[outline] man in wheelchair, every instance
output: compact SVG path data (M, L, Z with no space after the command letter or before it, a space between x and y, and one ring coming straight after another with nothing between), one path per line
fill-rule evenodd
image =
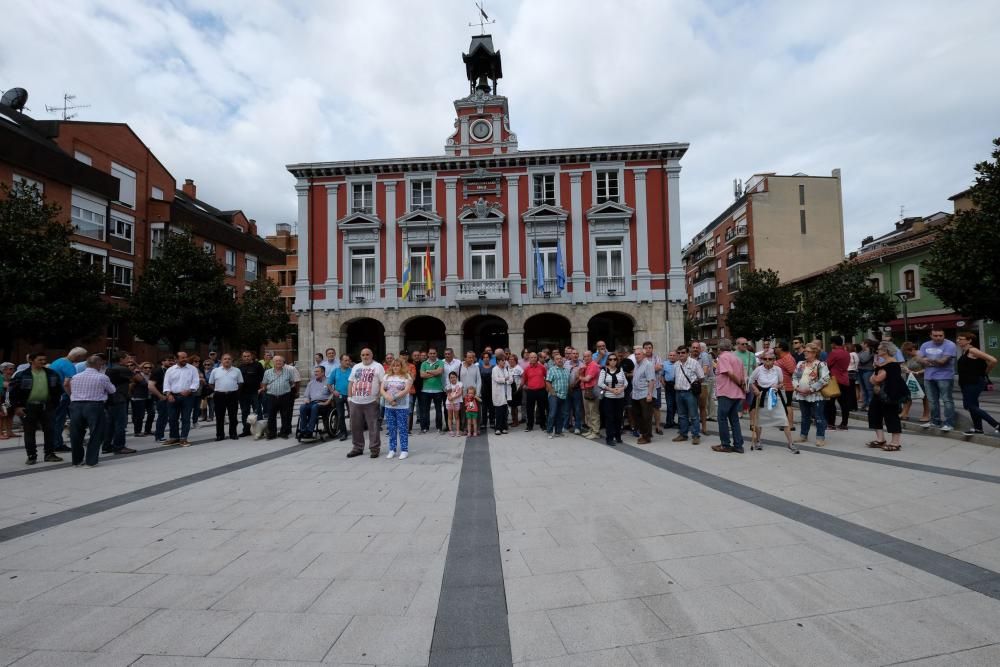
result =
M296 435L297 439L306 440L315 439L317 426L320 419L328 418L332 405L332 393L325 376L325 369L321 366L316 366L313 372L314 376L307 386L303 396L304 402L300 407L298 425Z

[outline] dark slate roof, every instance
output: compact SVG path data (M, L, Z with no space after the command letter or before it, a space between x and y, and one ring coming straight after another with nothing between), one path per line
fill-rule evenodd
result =
M242 231L231 222L233 215L240 211L222 211L201 200L189 197L183 190L177 189L171 207L171 223L189 226L195 234L230 247L256 255L259 262L268 265L284 264L285 260L285 253L258 236Z

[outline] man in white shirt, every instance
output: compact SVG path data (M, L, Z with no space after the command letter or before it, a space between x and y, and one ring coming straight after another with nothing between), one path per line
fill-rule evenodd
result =
M222 356L221 365L212 370L208 379L208 383L214 390L212 395L215 402L216 428L216 441L221 441L225 438L224 429L227 413L229 418L229 437L234 440L238 440L237 429L237 410L240 386L244 383L241 370L233 365L233 359L231 354L227 353Z
M166 370L163 382L163 393L166 397L168 405L169 439L165 441L163 445L178 445L185 447L190 445L188 438L192 412L198 399L196 393L200 388L200 377L197 369L188 363L188 354L182 351L177 353L175 365Z
M443 376L445 380L449 377L451 372L454 372L460 376L460 370L462 365L462 361L454 356L454 352L452 348L446 348L444 351L444 356L443 361L445 369Z
M348 386L348 400L351 405L352 450L347 454L348 458L359 456L365 451L364 431L367 426L369 433L369 449L371 458L378 459L380 449L380 430L378 425L379 401L381 385L385 377L385 371L382 365L374 360L372 349L364 348L361 352L362 361L353 367Z
M482 378L477 358L473 351L466 351L465 356L465 360L459 364L458 374L459 380L463 387L463 392L470 387L474 387L477 398L481 398L482 394ZM465 432L465 410L459 410L461 431ZM488 386L486 390L492 390Z

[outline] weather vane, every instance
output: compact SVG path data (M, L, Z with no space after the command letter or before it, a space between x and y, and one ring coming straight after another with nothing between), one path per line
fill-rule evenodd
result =
M480 16L478 22L474 23L468 23L469 27L474 27L478 24L481 30L481 35L485 35L485 26L493 24L497 21L495 19L491 19L485 11L483 5L483 1L475 3L475 4L479 11Z

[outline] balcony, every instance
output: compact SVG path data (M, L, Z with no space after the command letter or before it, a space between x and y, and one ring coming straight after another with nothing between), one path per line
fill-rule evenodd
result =
M532 286L535 296L539 296L545 298L558 297L561 293L557 286L557 279L553 277L554 278L546 278L542 281L543 287L540 291L538 288L537 279L533 279Z
M712 327L716 326L717 322L717 315L706 315L701 317L696 317L693 321L696 326L701 327Z
M732 255L727 258L727 268L729 268L740 264L744 264L749 263L749 253L737 253Z
M699 250L692 255L691 260L692 264L696 264L708 259L713 259L715 255L715 251L714 248L707 248L707 247Z
M432 302L436 300L436 290L432 288L433 289L428 290L425 284L412 284L407 294L406 299L409 302L419 303L422 302Z
M747 225L739 225L728 230L725 236L725 241L728 243L736 239L746 237L748 236L748 229Z
M716 294L715 290L710 292L704 293L696 295L693 300L695 305L702 305L716 302Z
M377 298L377 289L375 284L369 283L363 283L361 284L354 284L350 285L349 290L350 301L357 304L373 303Z
M510 293L506 281L499 279L475 279L462 281L458 286L458 291L456 295L456 302L460 305L473 305L510 304Z
M715 270L713 269L709 271L703 270L696 273L692 278L694 283L698 283L704 280L715 280Z
M595 278L594 286L595 294L599 296L607 295L608 296L622 296L625 292L625 281L624 277L618 276L603 276Z
M73 217L72 222L74 233L100 241L104 241L106 230L103 221L99 222Z

